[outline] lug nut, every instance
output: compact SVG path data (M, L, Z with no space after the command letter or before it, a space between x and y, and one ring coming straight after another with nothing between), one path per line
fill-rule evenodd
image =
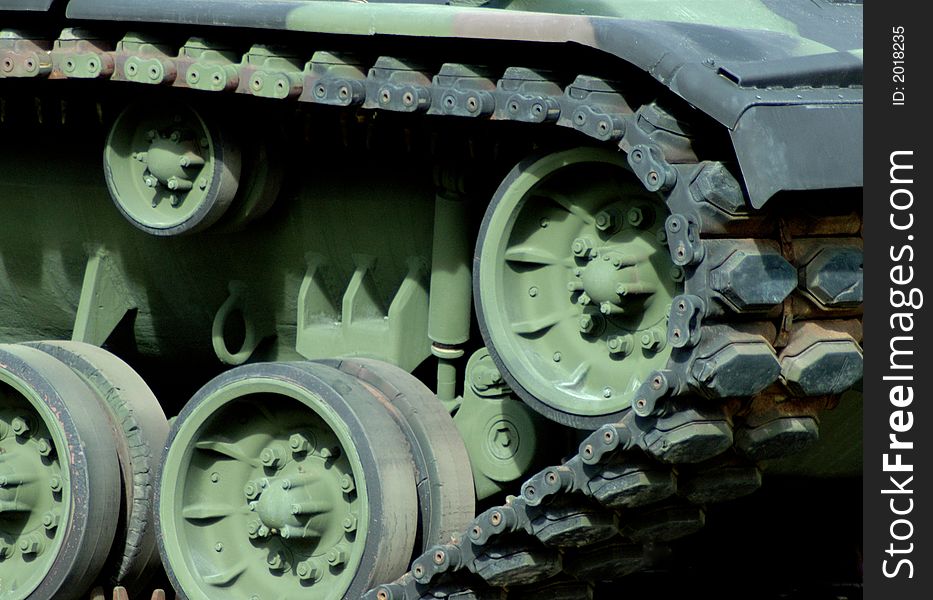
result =
M612 336L607 339L607 346L610 354L620 354L627 355L631 353L634 348L634 341L631 335L623 335L621 336Z
M342 525L345 532L350 533L355 532L358 526L358 521L356 515L352 514L348 514L344 519Z
M267 559L267 564L270 571L279 571L284 570L285 566L285 562L283 553L279 552L274 553L269 555Z
M48 512L43 515L42 524L46 530L52 530L58 527L60 522L60 518L59 514L52 512Z
M53 448L48 439L43 438L38 440L37 445L37 449L40 455L40 456L47 457L51 455Z
M247 531L249 539L255 539L259 537L259 532L261 525L260 521L252 520L247 525Z
M591 256L593 249L593 242L588 238L581 238L583 237L574 239L571 245L571 250L575 257L588 258Z
M353 477L350 475L346 474L341 477L340 485L343 492L349 494L355 490L355 483Z
M289 441L289 446L293 453L307 453L311 448L311 444L307 436L301 433L291 434Z
M177 191L185 191L189 190L193 187L193 183L189 180L173 176L167 180L167 186L170 190Z
M578 323L579 329L581 333L591 333L595 326L595 321L592 315L584 314L579 319Z
M651 329L651 330L644 332L641 337L641 344L644 349L655 352L662 349L664 338L659 331L655 329Z
M328 552L326 559L328 564L334 567L340 566L346 562L347 556L346 550L341 547L335 547Z
M626 215L626 219L629 224L634 227L638 227L642 225L645 220L645 216L641 208L637 207L633 207L628 211Z
M618 212L612 208L598 213L595 217L595 225L598 230L607 233L613 233L619 229L620 223Z
M335 458L339 457L340 453L340 448L336 446L331 447L325 447L320 450L320 456L326 459Z
M260 455L260 461L264 466L272 468L277 468L281 466L284 460L285 455L282 449L278 445L265 448Z
M54 476L49 479L49 484L52 492L57 493L62 490L62 483L61 478L57 476Z
M301 580L305 581L312 580L316 582L323 576L323 569L319 566L315 560L310 559L299 562L296 566L296 573Z
M259 495L259 487L253 482L248 482L244 487L244 494L248 500L255 500Z
M21 417L14 417L11 423L11 429L16 436L21 437L27 435L30 429L28 422L25 418Z
M25 555L29 555L38 554L42 548L39 540L35 536L31 535L22 539L19 543L19 550Z

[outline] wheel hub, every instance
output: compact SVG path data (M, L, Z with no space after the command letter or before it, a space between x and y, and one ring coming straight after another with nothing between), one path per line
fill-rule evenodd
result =
M198 142L194 140L194 131L178 128L169 128L162 131L152 129L146 134L150 139L148 151L134 154L135 159L147 165L142 174L143 183L148 187L155 188L162 186L170 190L170 196L173 206L181 206L190 191L196 184L203 191L209 183L207 177L202 175L205 158L202 153L208 148L208 141L205 137ZM157 194L152 201L157 205L163 196Z

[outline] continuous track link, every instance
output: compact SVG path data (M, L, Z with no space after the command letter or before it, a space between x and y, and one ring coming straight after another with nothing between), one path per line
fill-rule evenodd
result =
M265 97L275 101L549 125L574 129L595 142L618 147L646 189L664 195L670 212L664 228L673 267L683 275L684 293L674 299L665 342L675 348L666 368L653 372L639 391L632 410L589 433L573 456L526 479L517 495L479 514L468 529L419 556L405 575L366 593L367 600L459 599L513 597L585 598L592 583L640 570L650 559L649 548L695 531L705 524L704 506L753 492L762 482L757 462L802 449L818 437L818 412L834 407L840 394L861 377L862 226L858 196L839 194L827 212L774 198L763 210L752 211L729 162L703 159L703 141L689 124L652 101L635 103L624 84L583 74L549 73L511 65L497 69L449 62L433 72L406 57L380 56L374 60L337 52L304 52L255 44L244 54L194 38L181 47L131 34L121 38L68 29L56 37L29 37L7 29L0 38L0 76L99 79Z

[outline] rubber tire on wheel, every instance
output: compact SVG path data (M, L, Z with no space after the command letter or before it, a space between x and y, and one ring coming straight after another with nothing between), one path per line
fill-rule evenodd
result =
M47 341L27 344L52 356L71 368L96 392L109 417L116 442L123 482L125 522L121 522L125 529L118 532L110 560L112 567L108 573L114 582L134 592L140 592L160 566L160 562L154 528L151 521L155 469L168 433L168 422L157 399L143 380L131 367L114 355L98 347L80 342Z
M54 560L40 583L27 597L31 600L66 600L83 595L98 575L109 553L116 529L115 513L119 511L120 499L119 469L116 449L105 412L96 399L93 391L73 372L54 358L36 349L22 346L2 345L0 349L0 382L28 395L34 407L41 402L44 406L42 418L49 430L55 427L64 447L55 442L56 453L61 458L67 457L70 510L59 523L57 535L64 535Z
M420 509L419 527L422 551L436 544L448 543L452 535L462 532L475 516L475 495L473 478L467 450L452 418L433 392L412 375L396 366L377 359L320 360L360 379L376 389L382 395L380 399L395 418L410 442L417 472L417 481Z
M210 428L210 420L231 404L258 393L280 395L299 402L319 416L339 424L341 431L336 433L342 444L352 438L353 445L341 451L353 453L363 473L354 472L359 497L365 497L368 516L359 565L346 589L326 590L327 598L358 598L377 583L391 580L404 573L413 551L418 515L413 465L408 443L397 423L361 381L326 365L307 362L290 363L255 363L235 368L208 382L186 405L172 425L157 479L155 516L163 562L174 587L192 600L211 600L221 589L225 595L238 593L236 581L222 588L207 590L199 579L204 576L197 569L211 569L209 554L182 544L179 533L184 479L198 435ZM286 578L277 578L273 593L284 595L288 593ZM276 408L273 402L265 406L271 413ZM305 594L313 594L320 588L310 588Z

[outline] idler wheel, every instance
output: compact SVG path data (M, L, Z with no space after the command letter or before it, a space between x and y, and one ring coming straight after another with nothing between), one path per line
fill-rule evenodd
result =
M158 479L155 513L162 558L174 586L191 600L207 600L220 597L326 599L357 598L379 582L392 580L404 572L413 552L418 518L416 488L408 442L398 425L371 389L359 380L332 367L315 363L258 363L235 368L209 382L188 403L172 426Z
M120 478L116 450L108 417L89 386L68 367L39 350L22 346L0 345L0 528L0 596L3 600L76 599L86 592L106 561L114 536L120 503Z
M672 299L682 289L683 271L671 263L664 228L667 211L659 194L646 192L629 170L622 153L582 148L532 158L517 165L499 187L487 211L481 227L474 271L474 292L481 331L491 355L509 385L527 403L548 418L577 428L592 428L617 417L633 403L635 392L653 370L665 368L672 349L667 342L667 321Z

